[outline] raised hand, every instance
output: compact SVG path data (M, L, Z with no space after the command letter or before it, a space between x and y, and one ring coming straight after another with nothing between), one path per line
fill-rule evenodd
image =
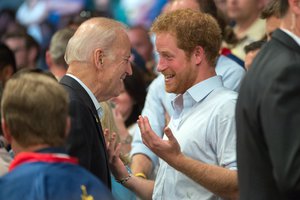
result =
M106 144L108 155L109 166L111 170L112 173L116 179L121 179L127 176L129 175L125 166L120 158L120 150L121 144L116 142L116 133L113 132L111 135L108 129L106 129L105 128L104 133Z
M139 116L138 123L141 133L142 139L144 144L158 156L162 159L164 160L171 165L175 164L179 157L184 155L181 152L179 144L172 132L169 128L165 128L165 133L168 138L168 140L164 140L159 137L152 129L149 123L149 121L147 117L145 117Z

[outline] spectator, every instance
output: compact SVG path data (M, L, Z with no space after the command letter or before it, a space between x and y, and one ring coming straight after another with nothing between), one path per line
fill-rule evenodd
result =
M261 40L253 42L246 46L245 47L244 49L246 54L245 61L245 67L247 71L249 70L254 59L262 47L266 42L265 40Z
M270 40L271 38L272 33L278 28L280 27L281 19L280 20L279 5L279 0L271 0L263 10L261 14L261 18L266 20L266 31L267 39Z
M132 76L127 77L124 81L124 88L122 92L118 96L111 99L114 105L114 115L121 139L121 143L128 146L127 151L121 153L129 154L131 147L132 137L134 136L137 125L136 121L141 113L144 106L146 95L146 85L142 73L136 65L132 63L132 69L133 73Z
M151 41L150 37L147 30L143 26L139 25L140 26L135 26L131 27L128 33L130 41L132 46L142 57L145 61L146 63L146 67L149 73L154 74L155 74L156 70L156 68L155 70L156 65L153 53L153 45Z
M16 32L12 33L8 33L3 36L2 40L14 53L16 61L17 69L18 70L22 69L23 68L35 68L37 67L37 63L39 56L39 45L34 39L34 38L29 35L25 33L21 33Z
M242 60L244 60L245 56L244 50L244 46L254 41L261 40L264 36L266 32L265 27L265 21L259 18L261 12L265 4L265 0L227 0L227 11L228 17L234 21L235 23L234 27L234 31L237 37L241 41L236 45L228 45L231 49L233 54L240 58Z
M120 133L117 127L115 119L112 108L112 104L110 102L106 101L100 103L103 110L103 116L101 119L101 123L103 130L104 133L105 129L111 130L111 131L116 133L116 140L119 144L120 141L122 144L120 157L122 161L127 168L130 173L130 167L129 169L128 165L130 161L128 154L123 153L125 152L128 145L129 144L124 144L121 140ZM116 182L113 176L114 175L111 175L112 187L112 193L115 199L118 200L136 200L136 195L125 187Z
M3 89L6 83L10 78L16 71L16 65L13 52L4 44L0 43L0 75L1 73L0 80L0 99L1 101ZM12 159L7 150L8 145L7 141L3 136L2 129L0 129L0 176L4 175L8 170L9 165Z
M16 65L15 58L13 53L5 44L1 43L0 44L0 83L0 87L2 88L0 93L2 94L2 89L4 88L5 84L10 77L16 72Z
M46 61L49 69L54 76L59 80L65 75L67 70L68 66L64 59L66 48L68 42L75 32L76 31L70 28L63 28L65 29L58 30L53 36L50 43L49 49L46 53Z

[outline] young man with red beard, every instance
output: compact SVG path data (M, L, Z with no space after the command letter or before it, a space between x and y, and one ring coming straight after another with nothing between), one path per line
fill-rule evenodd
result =
M126 187L137 193L143 199L219 199L223 198L234 199L238 197L235 138L235 106L237 94L223 87L221 77L216 75L215 68L215 63L221 43L221 32L215 20L208 15L189 9L176 11L162 15L155 21L151 29L156 35L156 45L159 56L158 71L164 75L166 92L178 94L172 103L175 111L168 126L165 130L164 140L160 138L152 129L147 117L139 116L138 123L145 145L160 157L160 165L155 182L130 175L119 158L119 145L114 146L114 136L108 144L109 159L112 172L117 180Z

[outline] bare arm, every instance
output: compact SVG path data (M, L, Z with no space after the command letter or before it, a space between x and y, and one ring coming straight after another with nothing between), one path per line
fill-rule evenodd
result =
M177 156L176 162L168 163L177 170L183 173L207 189L219 196L225 199L238 199L238 192L237 173L238 172L221 167L204 163L185 156L182 153Z
M142 154L135 154L132 158L131 167L131 171L132 169L133 174L140 173L142 173L146 175L146 177L149 177L152 169L152 161L146 155Z
M238 193L237 172L221 167L204 163L198 160L195 160L186 156L182 153L179 145L176 139L169 128L165 128L165 133L169 140L163 140L156 135L152 130L149 123L148 119L140 116L138 122L141 132L143 140L146 146L151 149L154 153L164 160L170 165L207 189L219 196L226 199L238 199Z

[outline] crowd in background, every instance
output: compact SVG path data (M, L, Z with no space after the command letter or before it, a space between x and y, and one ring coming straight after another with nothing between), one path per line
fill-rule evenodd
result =
M31 162L66 162L69 173L51 166L66 178L61 184L75 183L57 194L59 198L82 196L116 200L148 199L300 199L299 178L297 169L300 145L295 141L292 148L284 148L297 138L298 109L295 103L300 92L296 76L299 72L300 4L295 0L57 0L11 0L0 2L0 89L5 98L1 105L9 112L20 112L22 117L32 110L32 119L36 124L45 112L49 112L41 122L44 127L61 134L51 141L47 133L39 135L43 128L30 127L30 121L20 122L29 138L15 130L11 119L19 120L1 110L3 131L0 135L0 175L5 175L21 162L19 152L35 152L23 157ZM44 93L52 88L63 86L69 95L68 104L63 104L60 111L53 109L59 103L45 104L51 96ZM56 179L52 179L53 174L42 171L48 167L34 164L15 173L24 179L34 175L34 170L41 170L44 177L50 177L50 181L42 187L54 187ZM13 96L13 90L18 101L24 101L24 109L8 109L17 105L8 103ZM61 121L57 120L52 123L53 129L46 123L61 111ZM2 181L6 193L0 188L0 198L10 193L9 185ZM33 106L24 93L31 97L31 91L39 108ZM254 154L261 165L249 164ZM291 178L295 174L295 178L286 186L282 186L286 178ZM46 195L36 189L31 189L33 195ZM77 163L89 171L81 171L80 167L68 166ZM64 99L65 94L52 92L58 98ZM61 153L66 155L66 161L56 156ZM269 189L259 189L250 184L260 185ZM283 165L277 160L287 156ZM5 176L8 182L18 178ZM277 58L276 53L281 54L281 49L285 55ZM57 146L64 146L67 150L56 149ZM33 84L40 84L40 89L35 89ZM80 187L79 191L72 193L75 187ZM269 127L275 122L277 129ZM68 112L71 119L62 114ZM50 194L47 198L58 198ZM36 98L42 94L46 98ZM41 114L38 109L46 109ZM27 188L35 187L28 183ZM76 177L71 171L78 172ZM21 197L16 194L12 199ZM45 158L45 151L50 157ZM291 44L286 48L285 43ZM286 135L281 132L292 133ZM287 164L287 168L280 166Z

